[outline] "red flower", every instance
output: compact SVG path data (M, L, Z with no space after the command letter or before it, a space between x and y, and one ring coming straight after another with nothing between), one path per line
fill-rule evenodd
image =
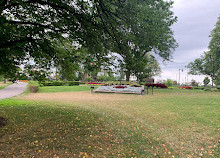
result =
M162 84L147 84L146 82L145 86L150 87L163 88L168 88L166 85Z
M181 89L193 89L193 87L189 86L184 86L180 87L177 88Z

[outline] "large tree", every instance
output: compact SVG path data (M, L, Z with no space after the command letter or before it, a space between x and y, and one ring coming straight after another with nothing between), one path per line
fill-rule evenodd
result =
M109 39L112 34L107 29L105 24L109 21L103 21L102 16L97 12L111 9L104 5L108 2L100 0L93 1L69 0L27 0L4 0L0 2L0 72L3 73L8 72L14 73L15 67L23 62L28 60L31 58L38 60L43 60L49 64L55 60L59 60L59 51L55 49L57 40L61 41L67 36L77 43L89 49L91 53L97 52L101 48L105 47L104 44L107 39ZM100 9L102 4L103 10ZM116 2L111 4L114 6Z
M125 6L123 11L127 17L124 18L129 25L122 25L119 30L121 34L118 34L122 37L119 43L120 46L118 50L116 50L123 58L125 64L126 76L126 80L130 80L129 79L130 74L135 73L137 66L141 66L138 69L143 72L146 71L142 65L148 65L147 61L149 61L144 58L146 54L155 56L160 57L164 60L170 60L172 56L172 52L174 51L177 46L177 44L173 36L173 32L170 27L177 19L173 14L173 13L170 9L173 3L170 1L156 0L158 1L149 0L151 1L143 1L141 4L137 1L133 1L129 5ZM137 61L143 64L135 64Z
M212 31L210 36L211 38L211 40L209 44L209 51L205 52L204 52L203 56L202 56L194 61L194 62L189 63L187 67L190 69L189 75L190 74L197 75L201 75L199 74L210 76L212 80L212 87L214 82L216 85L220 84L220 17L219 17L214 29Z
M62 62L59 50L56 49L57 40L61 42L66 37L71 39L81 47L87 48L91 54L100 53L104 53L112 51L119 53L124 59L133 56L134 53L140 53L142 57L148 52L153 51L167 61L170 57L173 49L176 45L170 26L177 20L170 9L172 2L160 0L150 0L146 1L140 0L90 0L86 1L80 0L16 0L2 0L0 4L0 73L9 73L13 74L17 65L23 64L31 58L37 61L41 61L48 65L53 64L54 60ZM134 69L127 68L128 73ZM129 65L128 61L125 65Z
M160 74L161 72L161 70L159 64L153 55L149 54L146 54L145 56L140 59L138 58L136 58L134 65L134 75L138 78L136 79L140 82L143 82L145 79L145 82L147 78L151 78L152 77Z

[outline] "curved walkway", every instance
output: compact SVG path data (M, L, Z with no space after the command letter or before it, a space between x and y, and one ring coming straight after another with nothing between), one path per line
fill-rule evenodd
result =
M27 83L19 82L17 83L13 83L15 84L10 85L5 88L1 90L0 91L0 99L10 98L11 97L16 96L22 93L26 90Z

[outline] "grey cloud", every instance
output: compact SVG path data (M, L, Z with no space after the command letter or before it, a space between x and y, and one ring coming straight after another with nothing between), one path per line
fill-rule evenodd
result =
M165 79L172 74L174 74L173 78L176 78L176 71L180 68L184 68L190 62L194 60L202 55L204 51L207 51L210 38L209 36L217 21L217 19L220 14L220 10L219 8L220 4L220 0L181 0L174 0L175 3L173 9L174 13L178 18L178 22L173 26L174 34L175 38L179 44L179 48L177 48L173 55L173 62L165 65L161 65L164 72L161 77Z

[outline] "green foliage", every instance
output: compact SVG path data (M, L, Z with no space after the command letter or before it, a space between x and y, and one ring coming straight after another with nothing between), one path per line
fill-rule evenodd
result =
M203 81L204 85L206 86L210 83L210 79L207 77L205 77Z
M98 81L102 81L100 82L107 81L115 81L117 79L113 76L105 75L102 75L98 76Z
M69 81L67 82L68 86L75 86L80 84L80 81Z
M202 87L194 86L193 89L196 90L204 90L206 88Z
M172 87L173 85L173 81L174 80L168 79L163 83L168 87Z
M214 82L214 81L218 75L218 68L219 70L218 66L217 68L218 64L215 59L217 57L212 55L214 55L213 53L209 51L210 52L205 52L203 56L201 58L195 59L195 61L188 64L188 66L187 66L190 70L189 74L196 75L207 75L211 77L212 78L212 82Z
M89 82L91 82L92 81L92 77L88 76L87 78L86 76L86 81Z
M161 71L159 64L153 55L146 54L142 59L138 58L133 61L134 63L132 64L133 66L134 73L137 78L137 79L139 82L143 82L146 79L156 75L159 75Z
M216 85L220 84L220 52L220 40L219 36L220 32L220 17L219 17L214 29L212 31L210 36L211 38L211 40L209 44L209 51L205 52L203 56L202 57L197 59L193 62L189 63L187 67L190 69L190 74L197 75L199 74L206 75L210 76L212 80L212 86L214 82Z
M45 81L41 82L38 82L44 86L73 86L81 84L80 83L80 81Z
M175 85L177 85L178 84L176 80L174 80L172 84Z
M173 33L170 27L175 21L176 23L176 18L170 8L173 3L170 1L158 1L143 1L143 4L136 1L132 1L128 2L129 5L125 6L123 11L127 22L131 23L130 27L122 27L120 36L122 36L120 43L121 48L115 51L120 54L123 59L122 65L123 64L125 65L126 81L128 81L131 74L135 74L141 82L143 78L150 77L156 74L160 73L160 68L154 57L155 53L159 56L164 60L169 60L174 50L177 46L175 39L173 37Z
M192 79L191 81L191 85L194 86L198 86L199 83L195 80Z
M0 75L0 81L4 81L4 79L3 75Z
M44 86L39 88L39 93L47 93L62 92L70 92L85 91L90 91L90 86Z
M15 74L17 65L29 65L26 61L30 61L37 65L37 70L41 68L47 71L53 66L58 68L63 79L70 80L75 79L75 72L79 70L80 57L83 56L83 69L94 74L88 74L96 78L96 72L100 70L100 63L104 63L110 52L116 52L122 56L126 64L126 68L129 73L133 73L134 69L130 63L132 59L142 60L142 57L151 51L157 54L165 60L170 58L173 50L177 46L173 37L173 33L170 27L177 20L170 8L174 2L161 0L153 1L141 1L143 0L133 1L128 0L122 1L103 0L93 1L85 1L77 0L73 2L69 1L55 0L45 1L39 0L30 2L26 0L19 0L17 1L2 1L0 5L0 36L2 40L0 42L0 73L5 75L8 74ZM92 61L96 64L93 68L88 66ZM136 70L137 73L144 72L143 65L140 70ZM82 49L88 51L86 53Z

